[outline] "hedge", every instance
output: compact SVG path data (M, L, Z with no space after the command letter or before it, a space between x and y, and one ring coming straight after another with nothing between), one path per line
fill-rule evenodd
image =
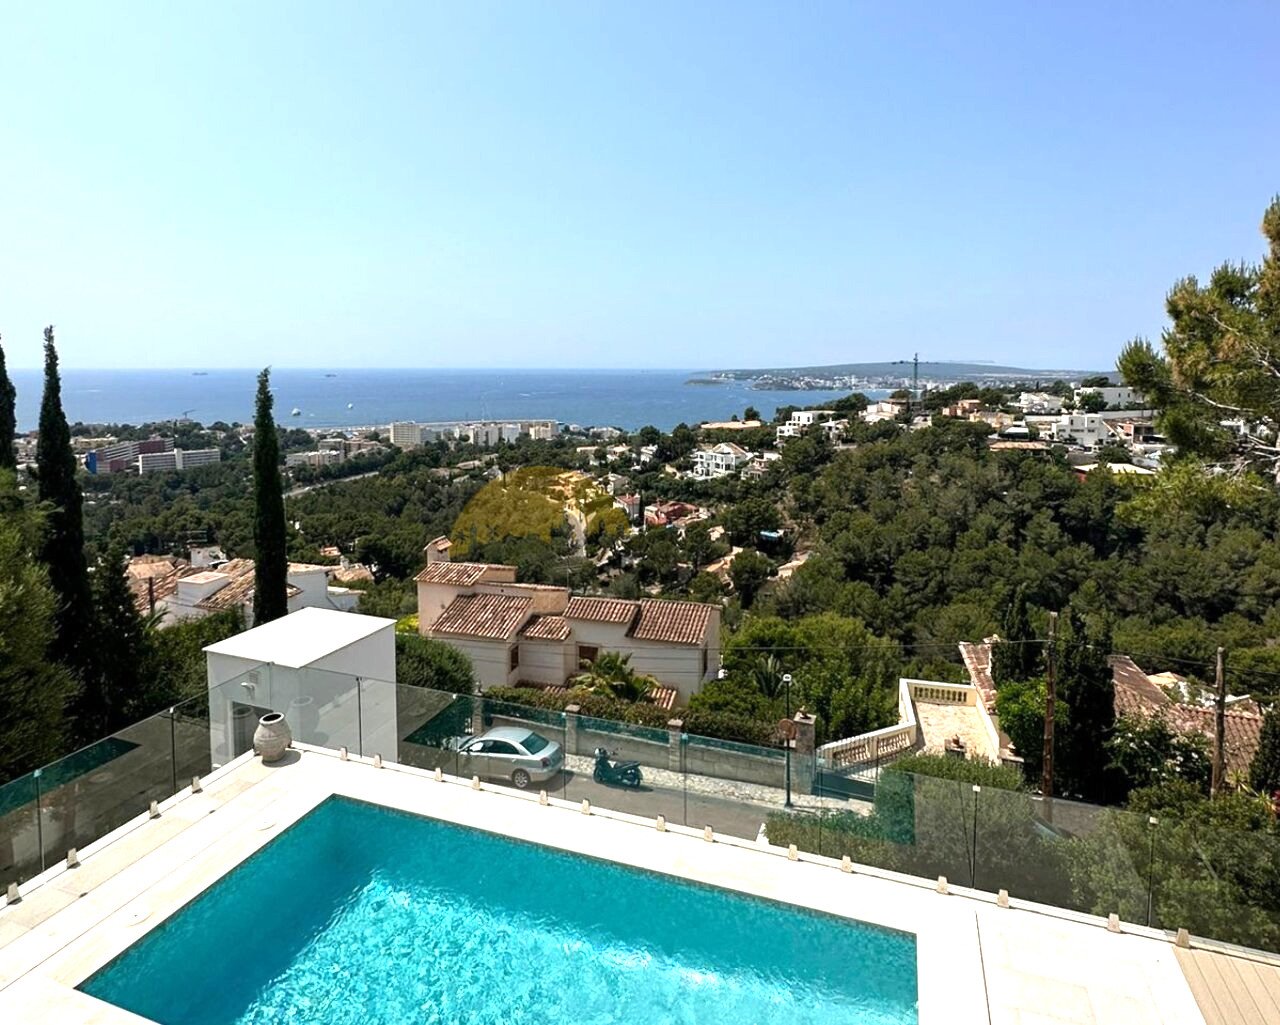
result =
M665 728L670 719L683 719L685 732L713 738L763 746L772 745L775 727L773 723L722 712L687 709L664 710L644 702L631 702L581 689L553 692L533 687L492 687L485 690L485 699L562 712L569 705L578 705L581 715L641 726Z

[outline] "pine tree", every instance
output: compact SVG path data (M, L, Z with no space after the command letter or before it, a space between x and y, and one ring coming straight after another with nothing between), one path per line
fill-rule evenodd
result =
M279 467L279 443L273 413L273 399L269 386L269 368L265 368L258 377L253 450L255 505L254 536L256 552L255 561L254 626L260 625L287 614L287 580L286 535L281 477Z
M66 751L65 709L76 688L66 669L54 660L56 594L49 583L47 569L32 556L42 526L37 512L19 499L11 472L0 470L0 783L60 756Z
M1266 794L1273 794L1280 790L1280 701L1272 704L1265 715L1262 726L1259 745L1250 764L1249 783L1252 788Z
M1038 675L1041 652L1035 643L1030 624L1026 595L1026 584L1019 584L1013 592L1006 607L1001 627L1001 641L993 645L991 661L991 676L997 687L1009 682L1024 682Z
M7 373L4 351L0 344L0 470L16 470L16 454L14 446L16 427L16 416L15 409L16 391Z
M57 595L55 657L71 670L81 684L91 685L93 673L93 608L85 554L82 516L83 496L76 478L77 463L71 445L70 433L62 407L57 354L52 326L45 329L45 380L39 422L37 454L38 497L46 506L46 527L37 555L47 569L49 581ZM95 696L85 693L77 703L77 729L78 736L89 739L97 717Z

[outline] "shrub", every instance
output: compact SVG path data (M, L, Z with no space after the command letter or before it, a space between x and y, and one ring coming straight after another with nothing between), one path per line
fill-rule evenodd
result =
M474 677L472 665L468 657L451 646L440 641L413 634L397 633L395 637L396 655L396 680L400 684L466 694L474 693Z
M978 759L960 759L941 755L915 754L896 760L888 771L958 781L1003 790L1021 790L1025 785L1020 769L994 762Z
M577 705L581 715L641 726L664 728L672 718L683 718L686 733L757 745L772 744L774 726L772 722L719 712L691 709L666 711L646 702L631 702L577 688L559 692L553 692L533 687L490 687L483 693L486 699L541 709L560 711L570 705Z

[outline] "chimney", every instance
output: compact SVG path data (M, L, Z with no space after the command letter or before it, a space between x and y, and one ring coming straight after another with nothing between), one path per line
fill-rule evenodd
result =
M428 543L424 550L427 566L440 562L448 562L450 558L450 551L451 543L446 536L440 536Z

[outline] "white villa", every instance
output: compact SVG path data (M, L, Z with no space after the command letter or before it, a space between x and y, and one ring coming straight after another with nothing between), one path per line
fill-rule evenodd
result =
M725 442L710 446L704 446L691 453L693 464L692 476L699 478L714 478L728 476L738 472L754 458L755 454L734 443Z

